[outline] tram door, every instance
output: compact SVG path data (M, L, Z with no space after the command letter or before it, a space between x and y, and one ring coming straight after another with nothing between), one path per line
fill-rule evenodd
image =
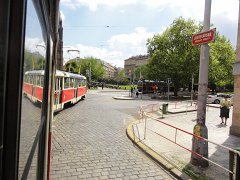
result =
M78 91L78 85L79 79L74 79L74 89L75 93L74 91L74 97L77 103L77 99L78 93L77 95Z
M61 105L61 94L62 84L63 78L59 77L56 77L55 85L54 100L54 105L56 110L60 108L62 107L58 107Z

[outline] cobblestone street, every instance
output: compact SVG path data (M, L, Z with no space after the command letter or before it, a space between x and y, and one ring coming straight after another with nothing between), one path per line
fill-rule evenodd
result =
M86 99L71 107L60 112L55 116L53 126L53 139L52 150L51 173L50 179L175 179L160 166L133 145L126 135L125 129L128 123L137 117L137 107L143 103L143 101L136 101L116 100L112 98L112 94L108 92L99 91L90 91L87 96Z

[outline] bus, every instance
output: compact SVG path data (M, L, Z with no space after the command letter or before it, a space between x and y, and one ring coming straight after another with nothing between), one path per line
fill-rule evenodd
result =
M149 80L145 80L143 81L139 81L137 85L137 89L144 94L147 93L152 93L156 92L161 93L166 93L167 91L167 84L163 81L155 81Z

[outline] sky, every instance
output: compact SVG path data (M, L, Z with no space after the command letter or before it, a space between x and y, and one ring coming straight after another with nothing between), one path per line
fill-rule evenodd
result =
M60 10L63 23L63 31L64 61L80 56L82 58L90 56L101 59L117 67L124 67L124 60L132 56L147 54L146 44L148 39L153 37L156 34L160 34L170 26L176 18L181 17L187 19L191 18L197 22L203 22L204 12L205 0L60 0ZM236 47L239 0L212 0L211 11L211 22L220 34L228 38L231 42L234 48Z

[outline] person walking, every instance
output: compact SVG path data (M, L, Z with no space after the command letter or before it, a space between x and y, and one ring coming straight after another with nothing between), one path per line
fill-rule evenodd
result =
M133 87L131 87L131 97L133 97Z
M136 90L136 95L137 99L139 95L139 90L137 88Z
M229 119L229 114L231 103L227 96L225 94L224 98L220 103L220 117L222 121L221 124L222 124L226 125L227 121L228 117Z

